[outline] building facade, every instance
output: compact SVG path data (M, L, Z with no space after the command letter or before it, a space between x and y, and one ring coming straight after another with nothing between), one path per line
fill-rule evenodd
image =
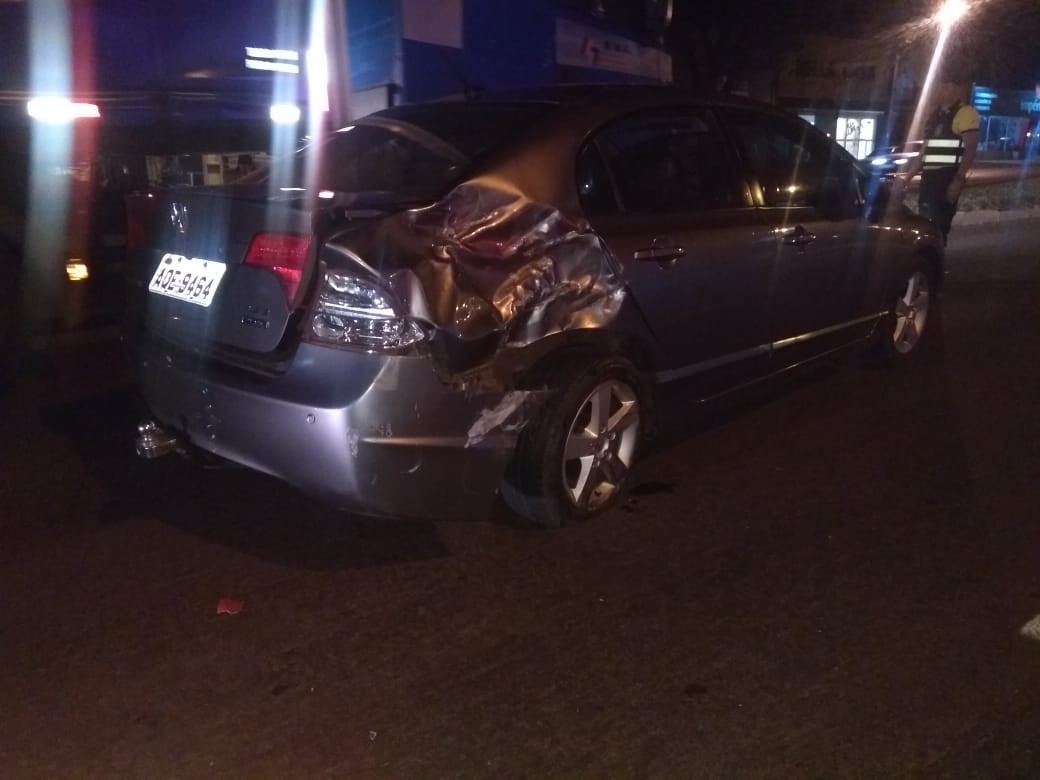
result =
M866 41L809 35L798 50L783 58L776 80L776 102L823 130L859 159L869 154L876 148L916 140L907 136L920 103L932 53L928 47L893 46L881 41ZM979 155L981 159L1017 159L1037 155L1040 114L1040 86L1039 82L1034 90L995 88L976 84L971 87L971 102L981 115Z
M782 59L777 78L777 102L827 133L857 158L865 157L893 133L889 127L902 107L909 102L916 85L910 68L901 68L894 52L880 43L823 36L807 36L800 48Z
M350 79L354 101L354 117L401 102L414 102L479 91L580 82L670 83L672 79L671 57L660 47L647 43L653 36L656 3L648 3L646 14L613 18L595 4L545 0L527 0L522 4L502 3L497 0L350 0L346 7Z
M979 154L984 159L1032 159L1040 155L1040 80L1032 90L995 89L987 86L974 85L972 91L972 104L979 112L981 120Z

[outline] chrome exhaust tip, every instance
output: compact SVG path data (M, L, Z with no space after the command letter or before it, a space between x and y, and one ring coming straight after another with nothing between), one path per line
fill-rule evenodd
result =
M150 420L140 423L137 428L136 452L139 457L146 459L155 459L176 451L179 447L179 443L176 437L161 428L156 422Z

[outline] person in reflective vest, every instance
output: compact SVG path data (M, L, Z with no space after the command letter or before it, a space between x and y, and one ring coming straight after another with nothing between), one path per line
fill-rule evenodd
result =
M904 186L920 171L919 212L941 230L946 242L957 207L957 203L969 171L975 160L978 145L980 121L979 113L963 100L967 90L957 77L946 76L935 86L938 105L924 124L925 139L921 153L909 166L900 183Z

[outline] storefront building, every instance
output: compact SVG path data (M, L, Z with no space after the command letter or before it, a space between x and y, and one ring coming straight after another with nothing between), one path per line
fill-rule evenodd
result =
M67 18L39 15L27 3L0 8L0 126L25 126L27 99L42 87L77 94L96 115L75 125L98 129L97 150L115 149L134 162L134 182L205 184L226 183L273 153L285 152L321 125L327 128L397 104L513 88L589 82L671 83L673 63L658 42L669 20L671 3L654 0L638 3L597 0L526 0L523 4L488 0L223 0L219 3L143 4L138 0L97 0L91 4L71 4ZM57 41L58 49L46 57L35 56ZM89 66L71 68L73 60Z
M979 85L972 86L972 104L979 112L981 118L979 152L981 159L1023 159L1036 157L1038 153L1040 113L1040 84L1033 90L995 89Z
M807 38L803 47L783 60L777 79L777 102L826 132L857 158L863 158L876 148L916 140L907 136L918 106L929 64L927 48L893 48L871 42L816 36ZM1040 86L1039 82L1034 90L996 89L977 84L972 87L970 100L981 116L979 159L1018 159L1037 155L1040 142Z
M804 48L785 57L780 66L777 81L777 102L825 132L858 159L870 154L886 135L886 120L892 100L894 59L890 52L873 43L823 36L806 37Z
M478 91L581 82L671 83L672 79L671 58L659 47L646 44L659 21L651 11L660 3L648 3L644 15L613 19L605 12L595 13L596 3L565 2L561 0L530 0L520 5L489 0L350 0L347 9L350 78L354 99L354 117L400 102L414 102Z
M0 3L0 159L8 173L0 209L0 239L21 246L26 216L33 210L30 182L54 203L83 204L68 213L68 230L52 230L53 255L64 255L79 268L100 255L121 253L126 241L123 196L144 186L193 186L230 184L276 155L291 152L316 132L400 103L513 88L587 82L671 83L672 60L659 43L670 16L671 0L525 0L524 4L489 0L193 0L177 3L146 3L136 0L64 3Z

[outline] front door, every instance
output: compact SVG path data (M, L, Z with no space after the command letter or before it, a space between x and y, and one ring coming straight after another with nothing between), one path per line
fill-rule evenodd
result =
M775 368L791 365L864 337L874 323L864 295L876 263L879 228L866 219L859 177L850 156L822 135L798 119L744 110L730 110L724 117L738 146L761 205L760 214L775 236L777 252L769 326Z

